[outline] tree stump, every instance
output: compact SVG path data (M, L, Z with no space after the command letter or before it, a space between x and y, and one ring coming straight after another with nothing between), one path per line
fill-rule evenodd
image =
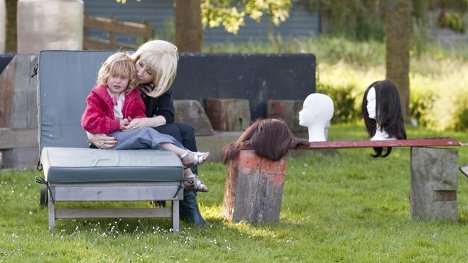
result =
M246 129L250 125L250 121L251 117L250 110L249 101L245 99L206 99L206 112L209 118L214 129L220 131L241 131Z
M230 161L228 173L225 188L223 206L223 216L230 221L235 222L246 221L252 223L272 222L274 223L279 222L280 212L287 159L287 155L278 161L273 161L257 156L253 150L243 150L235 160Z
M410 207L410 215L411 219L431 220L451 220L455 221L458 219L457 198L457 192L458 184L457 175L458 151L453 149L412 147L411 154L411 184Z

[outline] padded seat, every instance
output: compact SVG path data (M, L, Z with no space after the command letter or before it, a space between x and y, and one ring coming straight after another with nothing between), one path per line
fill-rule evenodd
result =
M45 179L48 183L55 184L61 184L80 183L84 184L101 183L142 182L179 182L183 180L183 167L179 157L175 153L167 151L151 150L110 150L81 148L44 147L41 154L41 160L44 171Z

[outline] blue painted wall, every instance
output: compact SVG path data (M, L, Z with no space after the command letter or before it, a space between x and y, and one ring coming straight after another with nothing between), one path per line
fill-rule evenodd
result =
M222 28L205 29L204 34L204 45L216 43L243 43L251 41L256 41L267 42L270 36L281 36L284 40L301 37L306 37L315 35L319 33L319 17L318 13L310 13L305 10L303 6L299 4L295 4L290 11L290 18L279 26L275 26L268 17L263 17L260 24L248 18L245 20L245 26L241 28L237 35L230 34ZM126 4L120 4L113 0L84 0L85 12L93 16L108 17L113 14L119 20L137 22L141 23L142 21L146 20L155 28L157 36L167 39L169 25L173 20L173 0L141 0L137 2L136 0L127 0ZM135 42L134 38L126 37L122 37L118 39L128 42Z

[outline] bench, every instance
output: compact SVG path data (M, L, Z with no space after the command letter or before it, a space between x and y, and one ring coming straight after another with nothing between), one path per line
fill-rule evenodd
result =
M41 51L39 55L38 90L38 124L40 160L42 164L45 178L39 181L46 184L48 209L49 229L54 228L56 219L63 218L84 218L165 217L172 218L172 228L174 232L179 231L179 201L183 199L182 181L183 177L183 166L176 154L172 152L149 150L105 150L89 148L84 130L80 127L80 118L86 104L85 99L96 81L96 75L100 66L113 51ZM63 208L60 203L67 202L127 202L134 201L147 203L155 200L168 201L172 203L172 207L150 208L122 208L106 207L88 208L80 206L79 208Z
M435 220L450 220L455 222L458 218L457 199L458 179L457 181L458 150L445 148L463 146L463 144L451 138L439 137L441 138L418 138L403 140L373 141L367 140L354 140L310 142L308 146L301 147L297 149L304 150L387 147L411 147L411 172L410 219ZM227 219L234 222L246 221L255 223L264 222L278 222L279 219L285 173L287 162L287 156L276 162L259 157L251 150L246 148L241 151L238 158L229 163L223 203L223 216Z

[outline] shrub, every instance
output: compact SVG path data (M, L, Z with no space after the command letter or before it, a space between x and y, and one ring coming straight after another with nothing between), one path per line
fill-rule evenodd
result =
M317 92L325 94L331 97L333 101L334 105L334 110L333 121L339 123L344 123L351 122L358 119L360 116L360 111L356 107L356 97L354 96L352 91L355 90L355 86L335 87L327 85L319 84L318 83Z
M463 22L461 18L458 14L451 12L446 11L442 11L438 19L438 26L442 28L448 28L456 32L460 33L464 33L465 31L465 27Z

